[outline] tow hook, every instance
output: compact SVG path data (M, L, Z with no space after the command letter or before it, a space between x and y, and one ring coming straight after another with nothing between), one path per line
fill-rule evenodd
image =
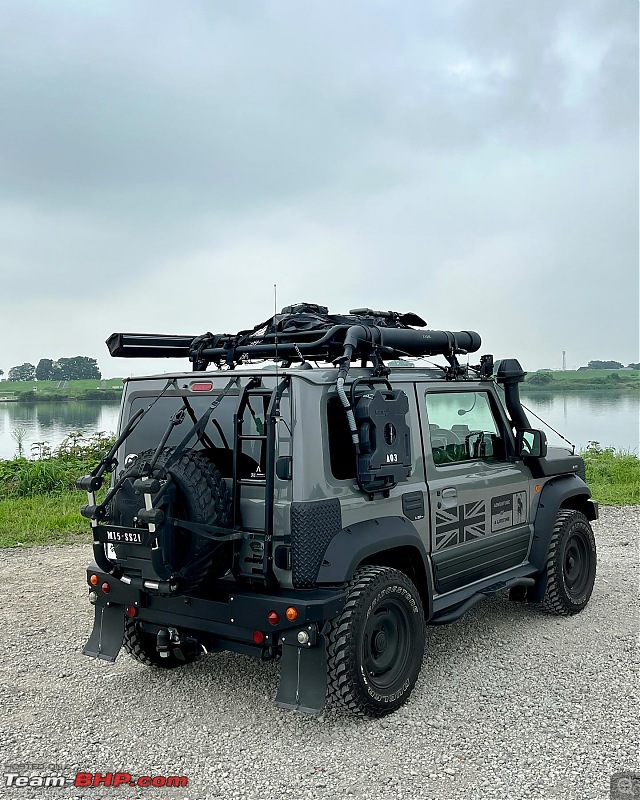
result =
M200 645L197 639L190 636L181 635L177 629L173 628L162 628L157 631L156 648L161 658L167 658L171 654L180 661L189 662L195 654L199 653L201 649L206 653L207 651L204 645Z
M165 658L169 657L170 652L169 647L170 638L169 631L166 629L160 628L162 629L158 630L156 648L161 658Z

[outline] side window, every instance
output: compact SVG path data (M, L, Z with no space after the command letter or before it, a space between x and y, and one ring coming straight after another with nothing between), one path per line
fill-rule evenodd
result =
M340 480L355 479L356 471L355 452L347 419L343 406L338 397L331 397L328 402L327 407L329 451L331 471L334 477Z
M437 466L479 459L489 461L503 460L505 456L505 448L500 429L496 422L487 392L478 391L463 392L426 393L426 402L430 438L434 462Z

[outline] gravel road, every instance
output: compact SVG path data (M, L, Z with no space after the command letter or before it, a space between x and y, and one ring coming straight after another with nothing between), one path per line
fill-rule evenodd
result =
M80 654L93 622L83 577L90 547L46 547L0 551L0 600L4 620L0 634L2 644L0 745L4 767L20 764L69 775L81 771L124 771L136 776L187 775L187 788L9 788L1 778L1 798L119 798L265 798L431 798L435 800L500 800L530 798L585 800L608 799L610 774L638 768L638 664L637 653L640 508L603 508L596 529L599 552L598 576L591 603L580 616L559 619L506 600L487 601L450 626L429 628L422 673L408 705L381 721L352 718L331 709L315 719L277 709L273 703L278 681L278 664L263 665L236 654L214 654L173 674L146 668L122 654L114 665L89 659Z

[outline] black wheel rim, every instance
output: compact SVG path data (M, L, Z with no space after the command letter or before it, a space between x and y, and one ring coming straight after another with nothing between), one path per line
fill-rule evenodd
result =
M563 574L566 590L571 597L576 597L582 594L587 587L589 579L591 564L591 554L588 542L585 535L580 531L575 531L569 538L565 549L563 567Z
M365 627L362 644L363 654L363 665L367 680L379 691L384 692L393 687L404 673L409 660L411 643L410 636L410 624L408 612L402 603L394 599L387 599L384 604L378 607L369 617Z

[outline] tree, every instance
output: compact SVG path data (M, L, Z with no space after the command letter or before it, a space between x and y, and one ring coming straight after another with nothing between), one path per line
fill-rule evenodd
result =
M553 381L552 375L547 372L537 372L527 377L527 383L540 386L549 384Z
M54 379L61 380L78 380L95 379L99 380L102 377L95 359L83 356L77 356L72 358L62 358L53 363L52 367Z
M636 370L640 370L640 363L630 363L629 365L628 363L628 368ZM0 375L2 375L2 373L0 370Z
M588 369L596 370L597 369L623 369L623 364L619 362L615 361L605 361L593 360L588 362Z
M19 366L12 367L9 371L8 376L8 381L33 381L35 378L35 365L26 362Z
M36 368L35 374L36 380L41 381L50 380L54 380L53 360L49 359L40 359Z

